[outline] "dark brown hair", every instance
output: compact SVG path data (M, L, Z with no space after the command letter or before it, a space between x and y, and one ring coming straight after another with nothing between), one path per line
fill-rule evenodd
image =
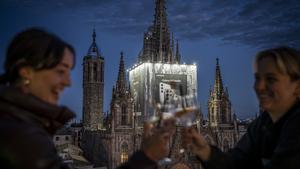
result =
M40 28L31 28L17 34L13 39L8 47L6 52L6 56L4 64L4 68L5 72L0 77L0 84L8 84L16 83L20 79L19 72L20 68L25 66L29 66L36 70L51 69L58 65L62 60L65 49L69 49L74 56L75 57L75 52L74 48L69 44L65 42L55 35L48 32ZM74 63L75 59L74 57Z

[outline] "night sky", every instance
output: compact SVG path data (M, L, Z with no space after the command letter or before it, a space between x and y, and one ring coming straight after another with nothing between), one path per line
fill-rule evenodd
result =
M274 0L270 1L260 0L209 0L205 1L199 0L167 0L167 9L169 29L180 42L182 61L191 64L196 62L198 66L198 88L199 100L203 113L207 114L207 101L209 93L209 87L214 84L216 58L219 58L224 87L228 87L233 112L240 118L254 117L258 110L258 105L253 88L253 60L256 53L262 49L284 45L292 46L299 49L300 39L300 0ZM104 111L108 111L111 98L112 87L116 82L121 51L124 52L125 65L128 69L137 62L137 57L143 45L143 34L153 22L154 8L154 0L53 0L49 1L43 0L0 0L0 56L1 72L3 72L3 65L6 49L13 36L18 32L30 27L38 26L56 34L73 45L77 52L76 66L72 73L73 85L65 91L61 99L61 104L69 106L77 115L78 120L82 118L82 62L92 41L92 33L94 25L97 35L96 40L101 53L105 60L105 80Z

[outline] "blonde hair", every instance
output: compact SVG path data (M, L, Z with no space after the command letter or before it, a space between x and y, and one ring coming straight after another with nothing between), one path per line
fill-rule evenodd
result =
M271 49L264 50L260 52L256 55L254 66L254 70L257 70L257 66L260 61L264 58L268 57L273 58L278 69L281 73L286 74L290 76L291 80L295 80L300 79L300 52L297 50L293 48L287 47L283 46L285 47L279 47Z

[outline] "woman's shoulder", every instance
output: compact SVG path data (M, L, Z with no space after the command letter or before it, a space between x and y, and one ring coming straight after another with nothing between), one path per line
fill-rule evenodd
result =
M32 136L37 135L48 137L49 134L47 132L39 123L37 123L35 119L31 113L15 105L9 103L0 99L0 134L2 138L8 140L15 139L19 139L23 140L27 138Z
M14 165L21 168L38 168L37 166L40 164L50 165L48 164L58 163L59 159L58 159L56 150L51 137L46 131L41 128L37 127L33 125L29 125L26 123L18 123L14 119L0 125L0 132L1 136L0 143L0 153L5 155L6 159L1 159L3 157L0 157L0 160L7 162L14 161Z
M282 130L282 134L287 135L294 135L298 137L300 140L300 108L297 109L290 114L286 119L283 126Z
M30 137L37 135L45 137L48 137L49 135L45 129L40 125L34 121L34 119L27 115L22 114L22 112L16 113L14 111L4 110L0 109L0 134L3 139L10 140L23 140ZM1 101L0 104L1 106Z
M296 151L300 153L300 108L298 108L291 112L285 120L283 125L281 129L280 136L278 143L278 145L276 151Z
M254 130L254 132L258 132L256 131L261 130L262 127L267 123L271 122L271 118L269 116L266 112L262 112L260 115L251 122L248 128L248 130Z

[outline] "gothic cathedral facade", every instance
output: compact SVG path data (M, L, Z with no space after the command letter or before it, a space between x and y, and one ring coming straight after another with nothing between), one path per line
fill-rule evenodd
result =
M153 24L144 35L143 47L138 56L138 63L129 72L129 80L126 79L126 75L123 51L120 55L119 71L116 83L113 87L109 113L105 114L103 110L104 64L104 58L100 53L96 43L96 31L93 32L93 41L87 55L83 60L83 126L82 147L85 157L96 166L105 166L109 169L113 169L128 159L130 155L140 148L143 128L143 121L153 114L147 114L148 107L150 102L164 102L167 97L171 94L178 94L178 89L172 88L172 84L176 83L183 87L183 94L190 94L197 93L197 67L193 64L189 65L181 64L182 58L179 49L179 45L178 40L175 48L173 35L169 31L165 4L165 0L156 0L155 14ZM201 111L197 112L195 125L199 131L204 135L208 142L217 146L225 151L234 146L240 136L239 134L237 120L232 113L228 90L223 85L219 61L217 58L214 87L210 91L210 95L208 101L208 120L204 119ZM183 168L190 169L198 169L202 167L193 155L187 152L181 153L180 151L181 137L180 133L182 126L178 125L176 134L171 141L171 147L170 158L174 159L173 163L166 167L170 169Z

